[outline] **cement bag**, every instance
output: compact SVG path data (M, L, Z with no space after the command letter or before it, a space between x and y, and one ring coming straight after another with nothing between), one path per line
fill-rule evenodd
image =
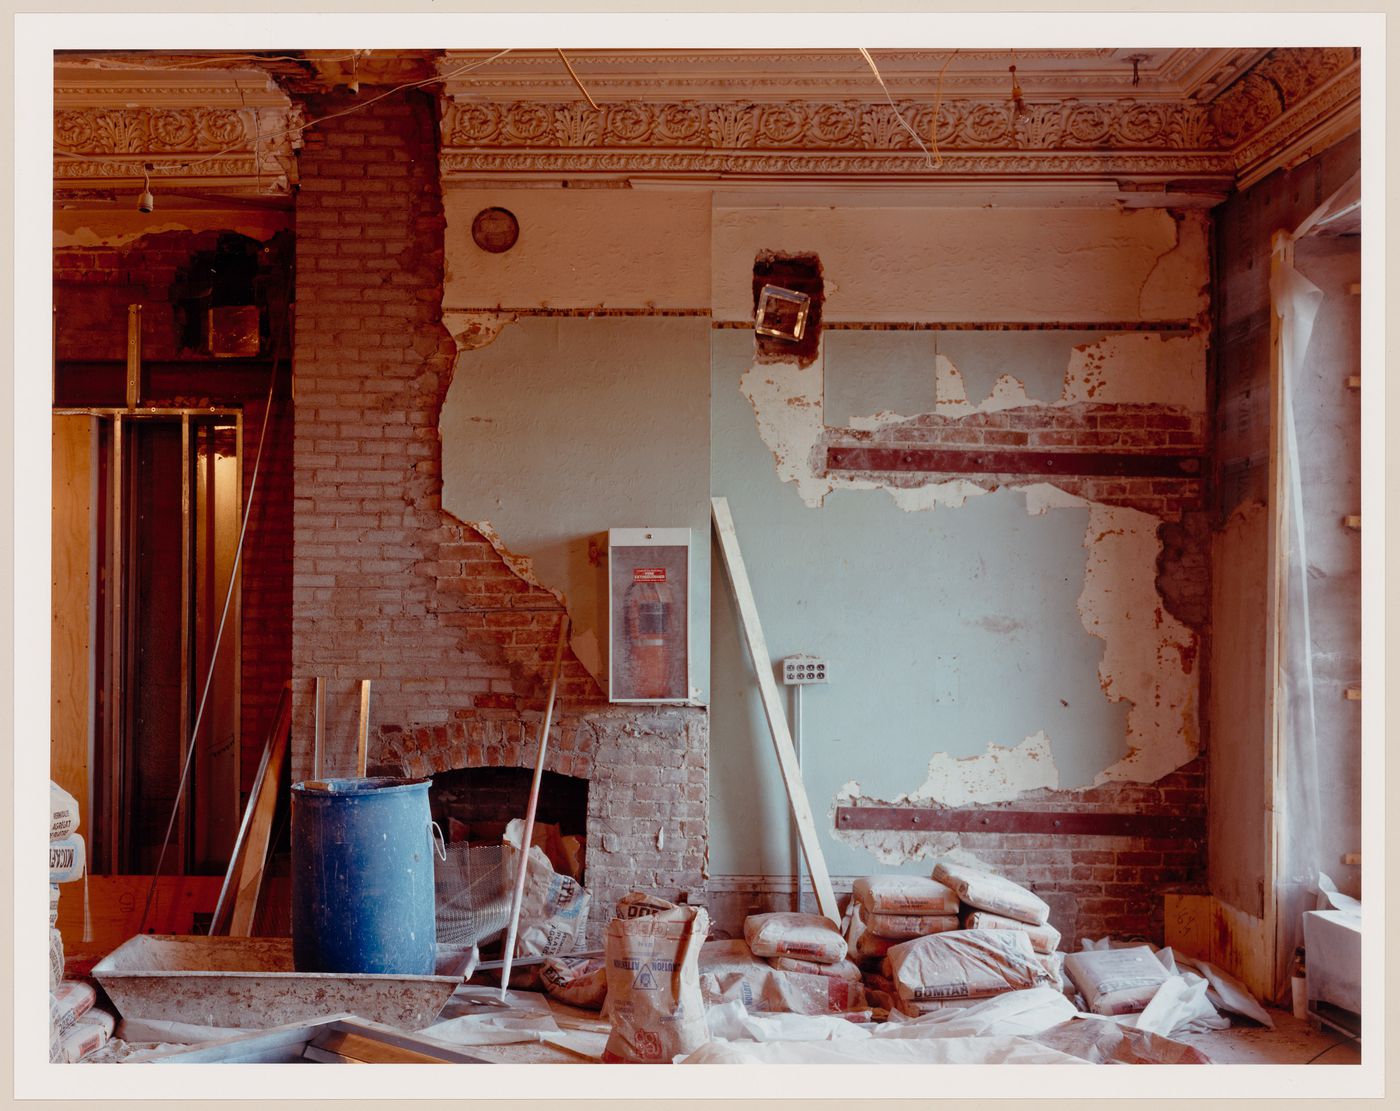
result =
M1061 933L1048 923L1038 926L1033 926L1015 919L983 911L972 911L965 916L964 921L965 929L1012 929L1021 931L1027 934L1035 951L1047 955L1057 950L1061 940Z
M80 879L84 873L85 857L83 838L75 833L60 840L50 841L48 853L51 885L64 883Z
M554 872L545 853L539 846L532 846L529 852L526 882L522 899L515 956L564 954L583 947L590 901L590 893L573 879ZM520 857L519 846L524 823L517 819L508 824L504 839L507 874L514 878Z
M92 985L78 981L62 981L51 992L50 1020L53 1025L63 1031L74 1024L92 1008L96 1001L96 991Z
M637 891L633 891L620 899L616 906L616 918L630 919L652 915L662 911L672 910L676 908L675 904L656 896Z
M109 1038L113 1035L117 1021L114 1015L105 1010L93 1007L78 1019L78 1024L96 1026L102 1029Z
M930 915L892 914L873 912L868 917L868 931L876 936L897 941L907 940L962 928L959 918L956 914L948 915Z
M1110 1016L1143 1011L1170 975L1148 946L1139 946L1134 948L1084 951L1068 954L1064 961L1065 972L1083 997L1089 1010L1096 1014Z
M946 1014L951 1011L966 1009L984 1001L988 997L983 997L924 1002L908 1001L896 996L896 1007L899 1013L911 1018L922 1018L931 1014Z
M60 889L57 884L50 884L50 896L49 919L51 929L56 926L60 893Z
M700 984L705 1003L712 1006L738 1001L751 1012L788 1012L807 1015L842 1014L865 1009L866 1002L861 982L840 977L807 974L780 970L754 955L743 940L712 941L704 945L700 957Z
M1033 925L1043 925L1048 921L1049 907L1045 902L1028 890L1002 877L980 869L949 862L940 862L934 870L933 877L956 891L962 901L980 910L991 912Z
M776 970L811 975L819 975L858 981L862 979L862 972L856 964L847 959L828 964L785 956L769 958L769 962Z
M75 832L79 825L79 813L77 801L72 795L52 781L50 782L51 816L49 836L50 841L62 840Z
M843 960L847 953L847 943L834 923L823 916L786 912L747 916L744 926L744 939L755 956L770 957L788 956L828 964Z
M987 997L1007 991L1048 985L1049 977L1034 953L1026 935L1018 931L965 930L924 937L898 944L889 952L890 973L902 1001L920 1003Z
M61 1037L55 1047L51 1045L50 1056L51 1062L64 1063L76 1063L104 1046L110 1038L110 1032L100 1025L79 1022Z
M50 938L49 954L50 958L49 974L50 990L56 989L63 980L64 960L63 938L59 930L51 927L49 932Z
M959 910L958 896L949 886L937 880L916 876L894 875L860 877L853 882L852 897L870 912L889 914L942 915L956 915Z
M859 901L853 898L846 926L846 936L849 956L859 964L865 965L883 959L898 941L880 937L868 929L867 918L870 912L864 909Z
M607 983L605 962L596 958L590 959L547 957L540 966L540 977L545 995L572 1006L599 1011L603 1006L607 993Z
M701 907L680 906L634 919L613 918L605 933L606 981L612 1028L603 1056L604 1062L670 1063L674 1057L692 1052L710 1040L700 988L698 962L708 923L708 913Z

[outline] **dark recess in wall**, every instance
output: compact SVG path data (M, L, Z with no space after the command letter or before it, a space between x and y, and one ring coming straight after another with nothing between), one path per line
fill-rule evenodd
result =
M756 314L760 291L767 284L809 295L811 300L803 337L797 342L755 333L758 362L794 361L805 368L816 359L820 344L822 305L824 297L821 262L817 254L782 254L764 251L756 257L753 274L753 306Z

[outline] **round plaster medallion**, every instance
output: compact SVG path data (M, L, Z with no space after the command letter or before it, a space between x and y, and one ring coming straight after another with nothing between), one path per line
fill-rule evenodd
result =
M493 253L502 253L509 250L516 243L519 233L519 226L516 217L508 210L498 207L490 207L480 211L473 220L472 229L472 238L477 245L484 250Z

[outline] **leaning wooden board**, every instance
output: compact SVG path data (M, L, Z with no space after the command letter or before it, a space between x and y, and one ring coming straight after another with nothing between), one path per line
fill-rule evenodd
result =
M795 754L782 699L772 671L772 663L763 634L754 598L726 498L711 498L714 525L737 606L751 661L758 681L762 702L790 803L798 829L799 839L821 913L839 925L840 915Z

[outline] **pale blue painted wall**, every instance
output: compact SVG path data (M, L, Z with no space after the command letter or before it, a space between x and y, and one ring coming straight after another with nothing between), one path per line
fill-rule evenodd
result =
M1049 736L1062 787L1082 786L1123 754L1126 705L1105 700L1096 674L1104 643L1085 631L1075 606L1084 583L1087 509L1058 509L1032 518L1023 495L1008 490L969 499L962 508L905 513L882 491L837 491L817 510L803 504L792 485L779 482L771 453L758 435L753 407L739 391L740 377L753 359L753 336L744 330L712 331L711 490L729 499L772 660L800 651L823 655L831 662L832 682L804 694L803 776L833 875L893 870L830 836L836 793L850 779L858 780L864 795L889 799L922 786L932 754L978 755L991 743L1014 745L1041 729ZM729 589L717 562L712 590L711 874L791 873L789 813L747 654L739 635ZM891 333L841 333L845 363L876 382L886 365ZM958 658L941 676L934 672L938 656ZM927 872L926 861L897 870ZM956 700L937 700L952 684Z

